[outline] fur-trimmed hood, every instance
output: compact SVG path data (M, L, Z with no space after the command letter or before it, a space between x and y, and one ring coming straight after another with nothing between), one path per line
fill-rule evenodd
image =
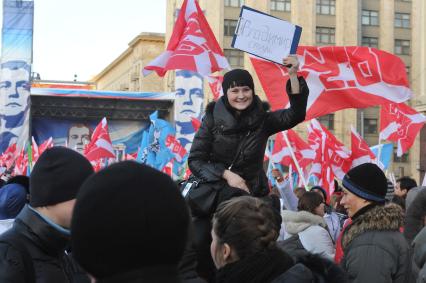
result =
M321 216L315 215L309 212L305 211L293 211L285 210L281 213L283 222L285 225L286 232L293 235L303 231L311 226L318 225L325 228L326 226L325 220Z
M398 205L392 203L385 205L378 205L359 216L345 231L342 238L342 244L343 250L358 236L366 232L373 231L398 231L403 225L403 220L404 220L402 208Z

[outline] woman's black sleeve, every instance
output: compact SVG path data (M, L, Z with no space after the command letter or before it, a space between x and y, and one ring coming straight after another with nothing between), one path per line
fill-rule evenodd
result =
M211 125L209 125L213 123L212 117L205 116L199 129L195 136L193 141L188 159L188 164L191 171L193 175L201 179L205 182L217 181L221 179L224 172L226 168L224 164L219 163L211 162L211 157L213 138L213 134L211 129Z
M274 111L269 113L266 123L266 126L268 130L270 135L292 128L305 120L307 103L309 93L309 89L305 80L303 77L298 77L299 82L300 86L300 93L296 94L291 94L291 89L290 78L287 82L286 87L287 94L289 97L290 104L290 108Z

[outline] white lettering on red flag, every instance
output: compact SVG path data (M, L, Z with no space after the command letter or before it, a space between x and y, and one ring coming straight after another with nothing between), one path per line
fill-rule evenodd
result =
M393 102L398 103L408 100L412 95L405 70L405 65L400 58L387 52L368 47L348 47L326 46L321 47L307 46L299 46L297 53L300 64L299 74L305 77L310 91L308 102L306 120L332 113L342 109L351 108L361 108ZM281 65L270 62L259 58L251 57L251 61L273 110L281 109L288 104L288 98L285 92L285 85L288 79L287 69Z
M380 117L380 139L392 141L397 143L397 155L400 156L410 148L414 142L417 135L426 121L426 117L404 103L395 104L394 102L390 104L382 105Z

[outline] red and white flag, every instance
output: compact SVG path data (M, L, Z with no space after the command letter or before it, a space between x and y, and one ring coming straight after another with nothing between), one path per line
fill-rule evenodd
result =
M417 135L426 121L426 117L404 103L397 104L393 103L391 104L382 105L380 117L380 139L392 141L397 143L397 155L400 156L410 148L414 142Z
M351 153L337 138L315 119L314 118L308 128L309 135L308 136L308 140L310 145L316 152L310 174L318 177L322 186L331 194L334 188L334 176L342 180L346 172L350 169L352 162L351 157Z
M145 76L154 71L162 78L168 70L182 69L196 72L204 76L206 76L220 70L230 68L228 63L197 1L195 0L185 0L182 6L174 27L173 32L167 47L166 51L156 58L146 66L144 67L143 72Z
M102 158L115 158L115 155L110 136L109 135L107 121L104 117L101 122L97 126L94 131L92 135L90 143L87 146L84 151L84 154L89 161L93 161L98 160Z
M177 162L182 163L187 154L185 147L183 147L177 139L172 135L168 135L165 142L166 146L170 151L173 155Z
M53 147L53 139L51 136L50 138L46 140L38 147L39 155L40 155L46 150Z
M223 91L222 84L223 80L223 76L208 76L207 79L209 83L210 88L211 88L214 100L216 101L224 94Z
M288 130L277 134L272 153L272 161L275 163L280 163L284 165L289 167L291 164L294 169L297 166L295 165L291 155L291 150L292 150L298 163L301 168L304 168L311 164L315 156L315 151L294 131L290 129ZM291 148L289 148L285 140L284 135L287 135L288 140L290 144Z
M352 168L364 163L370 163L374 161L376 157L365 140L357 133L355 129L351 126L351 150L352 154L351 155L352 163L351 168Z
M306 120L332 113L342 109L351 108L363 108L390 103L400 103L409 99L412 94L409 85L403 61L398 57L390 53L369 47L305 46L299 46L297 52L300 68L299 74L305 78L309 87L309 93ZM288 98L285 94L285 86L288 79L287 69L283 66L259 58L251 57L251 61L255 69L267 97L273 110L281 109L289 104Z
M191 122L194 129L194 132L197 132L199 129L201 125L201 121L194 117L191 117Z
M19 152L17 151L17 147L16 143L14 143L10 145L9 146L2 154L0 158L0 164L6 166L4 167L9 168L12 166L16 159Z

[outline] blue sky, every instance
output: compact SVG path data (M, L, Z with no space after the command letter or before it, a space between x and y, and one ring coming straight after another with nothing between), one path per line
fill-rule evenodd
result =
M122 0L118 1L98 0L35 0L33 56L33 71L40 73L42 79L51 80L73 80L75 73L79 81L88 80L101 71L127 48L129 42L141 32L165 32L166 18L166 0ZM0 11L0 17L2 20L2 0L0 0L1 4Z

